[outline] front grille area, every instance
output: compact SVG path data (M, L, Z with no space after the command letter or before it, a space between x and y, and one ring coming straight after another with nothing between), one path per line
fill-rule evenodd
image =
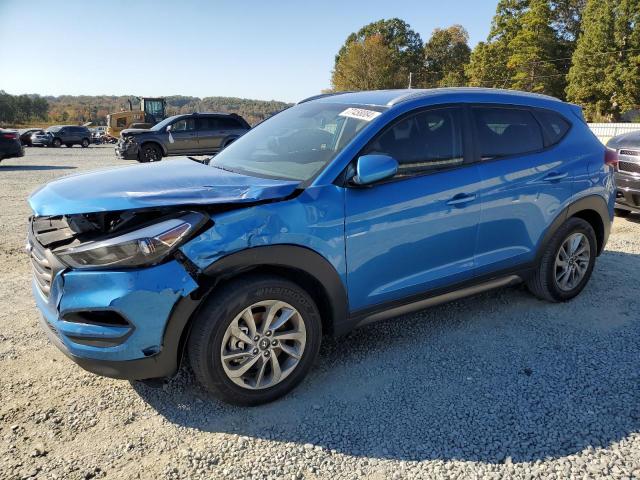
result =
M30 238L29 243L30 256L33 273L36 283L43 295L48 298L50 293L53 276L53 270L44 250L38 243Z
M619 153L620 155L629 156L635 157L640 156L640 151L639 151L623 149L619 151Z
M29 222L27 244L27 248L30 258L34 277L36 284L43 295L48 298L51 292L52 283L56 274L64 268L64 267L50 251L56 245L62 243L66 243L73 240L73 233L66 222L60 217L32 217Z
M637 174L640 174L640 163L627 162L623 161L619 161L618 166L618 170L621 172Z

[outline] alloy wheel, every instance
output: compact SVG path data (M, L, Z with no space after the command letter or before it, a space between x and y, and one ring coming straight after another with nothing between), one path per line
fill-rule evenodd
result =
M585 276L589 266L591 254L588 238L582 233L573 233L563 242L556 256L555 265L555 278L558 288L564 291L570 291L577 287Z
M276 300L266 300L254 304L246 308L234 318L225 331L220 352L222 366L227 377L237 385L250 390L270 388L281 382L295 370L303 355L307 337L304 320L298 311L288 303Z

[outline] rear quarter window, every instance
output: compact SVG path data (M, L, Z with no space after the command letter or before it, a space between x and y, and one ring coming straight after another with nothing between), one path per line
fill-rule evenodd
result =
M555 112L544 110L536 110L535 115L543 129L545 143L545 147L553 146L561 141L567 133L571 127L571 124L561 115Z

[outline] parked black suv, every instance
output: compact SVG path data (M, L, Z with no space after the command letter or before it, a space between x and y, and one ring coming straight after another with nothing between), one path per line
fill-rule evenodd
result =
M87 127L81 126L64 125L62 126L54 126L47 128L46 132L50 134L49 144L47 145L54 147L59 147L64 144L68 147L72 147L74 145L80 145L84 148L88 147L91 142L91 134Z
M7 158L21 157L24 156L24 147L21 142L17 131L13 130L0 129L0 160Z
M175 155L209 155L216 154L250 129L249 124L240 116L236 114L216 113L196 113L172 116L159 123L150 129L127 129L123 130L115 150L118 157L125 159L135 159L141 162L159 161L163 157Z
M617 188L615 209L615 213L619 216L623 217L627 216L633 212L640 213L640 131L620 135L612 138L606 145L610 148L615 149L618 153L619 160L616 172L616 184Z

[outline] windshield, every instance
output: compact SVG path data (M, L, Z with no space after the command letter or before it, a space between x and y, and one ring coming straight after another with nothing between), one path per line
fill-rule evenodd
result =
M258 176L305 181L309 180L337 156L362 129L386 108L379 107L311 102L301 104L290 108L265 121L247 133L212 159L209 165L219 168L239 173Z
M60 126L53 126L46 129L46 132L55 132L59 131L62 127Z
M176 116L172 116L160 122L151 128L150 130L155 131L160 131L164 129L170 124L178 117Z

